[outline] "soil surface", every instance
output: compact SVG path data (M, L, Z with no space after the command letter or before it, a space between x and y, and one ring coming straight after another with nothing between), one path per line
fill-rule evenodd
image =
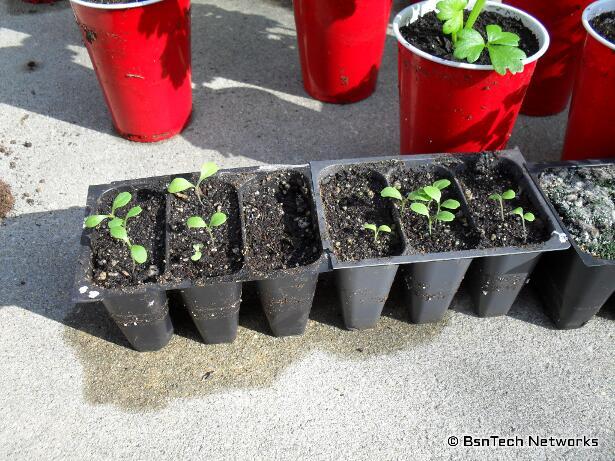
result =
M194 280L231 274L240 270L243 265L243 248L237 191L234 186L218 178L204 180L200 186L202 192L202 205L193 190L170 196L170 208L168 228L169 248L169 276L175 279L187 279ZM199 216L208 224L214 212L224 212L227 216L227 220L222 226L212 228L213 240L206 228L189 229L186 224L187 219L193 216ZM192 261L191 257L194 253L193 244L204 244L201 249L202 257L197 261ZM198 174L189 179L194 185L198 179Z
M604 167L557 169L547 170L541 174L539 179L541 187L548 196L577 245L584 251L598 258L615 260L615 166Z
M384 177L367 166L348 166L335 173L322 179L320 185L328 233L334 254L341 261L353 261L398 255L403 252L403 244L399 229L393 216L393 206L389 199L381 198L380 191L387 185ZM378 241L374 241L373 232L362 228L365 223L390 226L392 233L381 232Z
M274 270L292 268L311 264L318 259L321 253L321 246L316 217L313 211L313 202L308 181L304 174L296 171L282 171L259 176L242 191L243 210L246 229L246 256L251 270L260 273L266 273Z
M473 219L481 236L480 248L504 247L511 246L520 247L542 243L549 239L549 233L543 218L537 209L533 206L525 193L515 179L512 170L514 165L490 153L485 153L466 160L466 168L456 173L463 190ZM535 222L526 222L527 238L523 232L523 228L520 217L510 212L518 207L522 207L525 212L532 212L535 216ZM514 199L508 200L503 200L504 216L503 221L499 202L488 198L492 194L501 194L509 189L514 191L516 195Z
M595 31L600 35L610 42L615 44L615 11L601 14L590 21L590 24Z
M14 204L14 197L8 184L0 180L0 219L4 219L13 208Z
M152 184L152 189L125 189L132 194L132 201L126 206L116 211L116 216L123 218L129 209L138 205L144 210L137 216L128 220L127 231L131 243L144 246L148 253L148 260L143 264L134 264L127 245L123 242L110 236L107 220L91 231L92 263L92 278L95 284L107 288L115 288L135 286L145 283L155 283L164 270L164 240L165 200L161 185L155 188ZM113 200L119 192L112 191L104 195L95 214L106 214L110 213Z
M430 12L411 24L400 28L401 35L410 43L421 50L433 56L452 61L461 61L453 56L454 50L451 35L444 35L442 31L443 23L437 17L435 12ZM520 38L519 46L529 58L539 50L539 43L537 38L530 29L524 26L520 20L492 12L481 12L473 28L483 36L486 42L486 26L493 24L501 26L503 31L516 33ZM482 64L487 65L491 64L488 52L485 48L478 61L473 64ZM467 20L469 11L464 13Z
M429 234L428 218L412 211L408 201L400 218L411 253L435 253L449 251L472 249L478 245L479 237L468 218L464 214L463 205L456 210L448 210L456 216L452 222L432 222L432 234ZM434 171L433 167L424 167L411 170L403 170L394 172L391 178L393 187L398 188L404 198L411 192L416 191L425 186L433 184L437 179L451 179L451 185L441 191L442 195L441 202L452 198L462 203L463 199L459 190L451 178ZM435 214L438 208L435 202L430 205L430 213ZM401 206L398 200L386 199L395 204L401 215Z

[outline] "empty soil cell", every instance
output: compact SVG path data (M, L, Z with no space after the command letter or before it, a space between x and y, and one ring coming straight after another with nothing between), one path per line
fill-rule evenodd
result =
M389 200L381 197L379 192L387 185L384 177L368 165L352 165L344 167L322 179L320 186L327 228L333 252L340 261L354 261L400 255L404 249L400 231L393 216L393 207ZM390 226L392 233L381 232L376 242L372 232L363 228L364 223Z
M490 153L486 153L468 158L464 161L464 168L460 168L456 175L462 187L472 218L476 225L480 236L479 248L511 247L530 247L544 242L549 239L549 235L544 218L529 200L521 184L517 182L511 168L518 168L513 164ZM516 207L522 207L525 212L532 212L536 219L532 222L526 222L527 236L524 235L522 223L519 216L511 213ZM510 200L503 200L504 215L503 220L499 202L488 197L493 194L501 194L508 190L514 190L516 197Z
M317 260L322 252L316 217L313 210L309 181L305 175L297 171L288 170L259 175L242 189L242 202L246 232L246 260L251 271L257 274L267 274L275 270L286 269L309 265Z
M544 171L539 178L540 186L554 206L575 242L583 251L597 258L611 260L615 260L615 165L610 166L577 168L561 168Z
M410 201L405 205L403 213L400 202L395 200L395 206L398 210L408 246L407 253L436 253L450 251L466 250L476 248L479 241L478 233L468 218L467 213L463 206L455 210L447 210L442 207L442 211L449 211L455 215L455 219L450 222L433 222L431 235L429 231L429 222L427 218L414 212L410 209ZM426 186L431 185L436 181L442 179L448 179L452 183L442 190L441 204L450 198L462 203L463 199L457 186L450 175L431 165L416 166L412 169L402 169L394 171L391 176L391 184L400 191L403 197ZM435 201L429 204L429 211L434 216L437 211L437 205Z
M130 251L126 243L111 236L108 227L108 220L103 221L99 226L91 230L92 268L92 277L93 283L104 288L113 289L139 286L145 283L156 283L164 270L164 239L165 217L165 198L162 184L152 184L148 187L125 187L105 193L101 198L95 214L107 214L111 212L112 203L118 193L126 191L132 194L132 200L125 206L117 210L115 215L120 218L124 218L129 209L138 205L143 209L139 215L129 219L126 228L130 242L134 245L141 245L146 248L148 255L147 261L143 264L135 264L131 258Z
M233 185L218 177L205 180L200 186L202 192L200 201L193 189L177 194L169 194L168 229L169 265L168 278L174 280L195 280L232 274L242 269L244 259L239 206L237 191ZM189 217L199 216L208 224L214 212L224 212L227 216L227 220L223 225L212 228L213 240L206 228L189 229L186 223ZM195 244L201 244L202 258L196 262L192 259ZM195 185L199 175L187 179Z

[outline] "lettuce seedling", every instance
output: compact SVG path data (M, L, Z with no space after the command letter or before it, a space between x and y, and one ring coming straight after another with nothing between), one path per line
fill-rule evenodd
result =
M212 241L214 240L212 229L220 226L224 224L227 220L227 215L221 212L215 212L211 217L208 223L204 221L201 217L197 216L193 216L187 219L186 223L188 228L192 229L199 228L205 228L208 232L210 236Z
M455 215L448 210L455 210L460 207L460 203L456 200L452 199L448 199L441 203L442 191L452 183L446 179L442 179L409 194L410 200L417 200L410 205L411 210L420 215L427 217L429 233L431 236L433 224L439 222L450 222L455 219ZM435 214L431 212L431 206L434 202L436 206Z
M381 225L377 227L375 224L364 223L363 228L366 230L371 230L374 234L374 242L378 243L378 237L381 232L391 233L392 232L391 228L387 225Z
M116 225L120 221L115 221L117 220L124 221L116 217L116 211L121 208L127 205L132 199L132 195L128 192L122 192L117 195L113 201L111 210L110 214L106 215L91 215L86 218L84 224L85 228L95 228L100 224L107 219L111 220L108 224L110 228ZM110 224L113 222L113 226Z
M176 194L180 193L189 189L193 189L199 201L203 204L201 199L202 193L199 185L206 179L218 172L219 168L214 162L207 162L202 165L199 179L195 185L183 178L179 177L172 180L167 189L169 193Z
M522 224L524 237L524 240L527 240L526 220L528 222L532 222L536 219L535 218L534 214L530 212L526 212L524 213L523 207L519 207L514 209L511 213L519 216Z
M512 190L509 189L500 194L496 193L490 195L488 198L492 200L496 200L500 206L501 220L504 221L505 217L504 213L503 200L511 200L516 197L516 193Z
M117 226L110 229L110 233L112 237L122 241L126 244L129 250L132 259L135 264L142 264L146 262L148 257L147 251L143 246L139 245L135 245L130 242L127 232L125 227L121 226Z
M437 17L443 22L443 34L452 36L454 55L457 59L464 59L473 64L478 60L485 49L488 51L491 63L498 74L505 75L508 69L513 75L524 70L523 61L527 55L519 47L520 37L515 33L502 31L501 27L497 25L486 25L487 40L486 44L482 35L472 27L485 6L486 0L477 0L469 15L465 26L463 22L465 9L467 5L467 0L443 0L437 3Z
M397 188L388 186L381 191L380 195L385 198L391 198L399 201L401 206L400 213L403 214L406 206L411 200L420 200L429 202L431 198L420 190L419 191L411 192L404 197ZM442 179L435 182L433 186L441 190L446 188L451 184L449 180L445 179Z

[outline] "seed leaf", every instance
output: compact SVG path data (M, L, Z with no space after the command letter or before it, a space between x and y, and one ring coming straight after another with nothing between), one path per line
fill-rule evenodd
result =
M458 200L450 199L446 199L441 205L441 207L454 210L458 209L460 206L460 202L456 201Z
M87 228L92 228L96 227L103 221L109 217L106 215L91 215L86 218L84 222L84 226Z
M451 183L450 180L446 179L442 179L435 181L432 185L440 190L442 190L450 186Z
M199 181L199 183L205 179L213 175L219 171L219 167L213 162L207 162L202 165L201 170Z
M484 40L480 33L473 29L464 29L459 32L456 47L455 45L454 56L459 59L465 59L470 63L476 62L479 58L485 46Z
M512 210L511 214L515 214L520 216L523 217L523 209L520 207L519 207Z
M436 215L436 219L440 221L449 222L453 221L455 217L454 214L448 211L441 211Z
M363 226L364 229L374 231L372 232L377 232L377 227L373 224L371 224L365 223Z
M138 216L142 211L142 209L140 206L136 206L134 207L133 207L128 211L126 215L126 219Z
M423 189L426 195L430 197L430 198L439 202L441 198L441 191L437 187L431 186L425 186Z
M217 227L223 224L227 221L227 215L221 212L217 212L212 215L212 216L210 220L209 227Z
M109 229L115 228L116 227L120 227L124 225L124 220L121 218L117 218L117 217L108 222L108 225Z
M504 192L503 191L502 198L506 200L510 200L516 197L516 193L512 190L509 189Z
M419 203L415 202L410 205L411 210L418 214L426 216L429 216L429 211L427 207L427 206L422 203Z
M392 187L386 187L381 191L380 195L385 198L393 198L401 201L403 198L400 192L396 188Z
M138 264L142 264L146 262L148 257L147 252L147 251L143 246L139 245L132 245L130 248L131 256L134 261Z
M117 226L110 229L110 233L112 237L120 240L127 241L128 237L127 232L125 228L121 226Z
M378 232L385 232L390 233L392 232L390 227L387 225L380 225L378 228Z
M202 255L201 251L200 251L202 247L202 244L195 244L193 245L194 253L191 257L191 260L196 262L197 261L201 259Z
M535 217L533 213L530 212L526 212L523 217L525 221L532 222L535 220Z
M173 194L184 191L191 188L194 188L195 186L184 178L174 178L167 188L168 192Z
M125 206L131 201L132 197L132 195L128 192L120 192L116 197L113 202L112 207L112 214L114 214L116 210Z
M191 229L194 228L200 228L207 227L207 224L201 217L197 216L193 216L189 218L188 218L186 222L187 226Z

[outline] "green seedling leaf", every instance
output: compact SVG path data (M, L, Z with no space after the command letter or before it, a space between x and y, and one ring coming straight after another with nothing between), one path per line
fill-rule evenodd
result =
M202 182L205 179L212 176L219 171L219 167L213 162L207 162L202 165L201 170L201 171L198 183Z
M461 203L456 200L452 199L446 199L441 205L442 208L445 208L455 210L459 208Z
M201 247L202 249L202 244L194 244L193 247L194 253L191 257L191 260L196 262L202 258Z
M109 217L106 215L91 215L86 218L84 222L84 226L87 228L92 228L96 227L103 221Z
M522 217L523 217L523 209L520 207L513 209L511 213L514 214L518 215Z
M380 225L377 230L379 231L377 232L385 232L390 233L392 232L391 228L387 225Z
M411 210L418 214L429 217L429 211L427 207L427 206L422 203L419 203L415 202L410 205Z
M451 183L450 180L445 179L441 179L436 181L432 185L440 190L442 190L450 186Z
M128 218L132 218L137 216L142 212L142 208L139 206L135 206L128 211L125 218L128 219Z
M374 224L371 224L365 223L363 226L364 229L374 231L372 232L377 232L378 229L377 228Z
M432 199L436 201L437 202L439 202L441 198L441 191L437 187L431 186L425 186L423 189L424 193Z
M113 202L112 207L112 213L110 214L114 215L116 210L125 206L132 200L132 195L128 192L120 192L116 197Z
M535 217L533 213L529 212L528 212L524 214L523 217L525 221L532 222L535 220Z
M524 67L523 61L526 57L526 54L519 48L510 46L494 45L489 44L488 49L491 62L496 72L501 75L505 75L508 69L513 74L523 71Z
M424 201L428 202L432 200L431 199L423 190L417 190L419 191L414 191L409 194L408 197L409 200L413 200Z
M454 220L455 218L454 214L450 212L446 211L441 211L436 215L436 219L439 221L450 222Z
M174 178L167 188L168 192L173 194L181 192L191 188L194 188L195 186L184 178Z
M128 241L128 237L127 232L125 228L121 226L117 226L110 229L110 233L113 238L124 241Z
M109 229L115 228L116 227L120 227L124 225L124 220L116 217L117 218L115 218L108 222L108 225Z
M500 45L514 47L518 47L520 39L519 35L509 32L503 32L500 26L496 25L487 25L486 28L488 43L491 45Z
M386 187L381 191L380 195L385 198L391 198L396 199L401 201L404 199L399 191L399 190L393 187Z
M502 199L502 198L503 197L498 194L491 194L488 198L492 200L496 200L498 201Z
M502 198L506 200L510 200L515 198L516 197L516 193L512 190L509 189L502 194Z
M201 217L197 216L193 216L189 218L188 218L186 222L187 225L189 229L198 228L208 227L207 224Z
M226 222L227 220L227 215L221 212L217 212L212 215L212 216L210 220L209 227L216 227L220 226Z
M477 61L485 47L485 43L483 38L480 33L473 29L464 29L458 33L458 39L454 51L454 56L458 59L466 59L469 63L473 63Z
M444 34L453 34L458 32L463 28L464 10L467 5L467 0L442 0L436 4L438 20L444 21L443 28Z
M146 262L148 257L147 252L147 251L143 246L139 245L131 245L130 250L131 256L134 261L138 264L142 264Z

